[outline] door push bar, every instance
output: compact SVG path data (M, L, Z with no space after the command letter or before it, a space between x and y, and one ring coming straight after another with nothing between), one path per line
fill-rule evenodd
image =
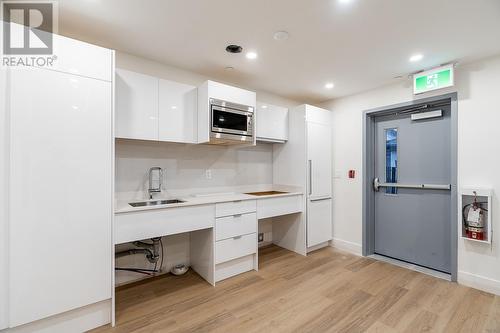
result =
M389 183L380 183L379 178L375 178L373 182L373 186L375 191L379 191L380 187L393 187L398 188L419 189L423 189L444 190L451 190L451 185L449 184L442 185L428 184L411 184Z

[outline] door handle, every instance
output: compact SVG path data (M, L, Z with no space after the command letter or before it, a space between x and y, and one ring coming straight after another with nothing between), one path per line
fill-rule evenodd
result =
M309 195L312 195L313 188L312 179L312 160L308 160L309 166Z
M325 198L310 199L311 202L316 202L321 201L330 200L333 198L331 197L323 197Z
M444 190L451 190L451 184L412 184L390 183L380 183L379 178L375 178L373 182L373 186L375 191L379 191L380 187L393 187L398 188L419 189L423 189Z

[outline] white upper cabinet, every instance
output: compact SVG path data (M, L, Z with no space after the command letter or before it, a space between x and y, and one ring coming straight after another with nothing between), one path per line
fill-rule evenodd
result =
M158 117L158 78L120 69L116 69L116 104L115 108L116 118L115 137L122 138L148 140L158 140L158 130L159 126Z
M257 102L257 106L256 110L257 114L256 121L257 119L257 140L267 142L280 142L282 143L288 140L288 108L282 107L260 102Z
M159 141L163 141L187 143L196 143L197 139L197 87L161 79L159 81Z
M116 116L115 137L120 138L185 143L197 143L197 87L161 79L154 77L121 69L116 69Z

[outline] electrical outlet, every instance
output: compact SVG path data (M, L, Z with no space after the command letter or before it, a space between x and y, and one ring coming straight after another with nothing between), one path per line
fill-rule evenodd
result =
M206 178L207 180L211 180L212 178L212 171L211 169L207 169L206 172Z
M264 240L264 233L259 233L258 236L258 242L263 242Z

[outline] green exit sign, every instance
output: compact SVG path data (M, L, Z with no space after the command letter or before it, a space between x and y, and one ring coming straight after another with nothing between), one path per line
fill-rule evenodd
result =
M414 90L414 94L420 94L426 92L444 88L454 86L454 72L453 65L448 65L441 67L437 68L427 71L416 74L413 76Z

